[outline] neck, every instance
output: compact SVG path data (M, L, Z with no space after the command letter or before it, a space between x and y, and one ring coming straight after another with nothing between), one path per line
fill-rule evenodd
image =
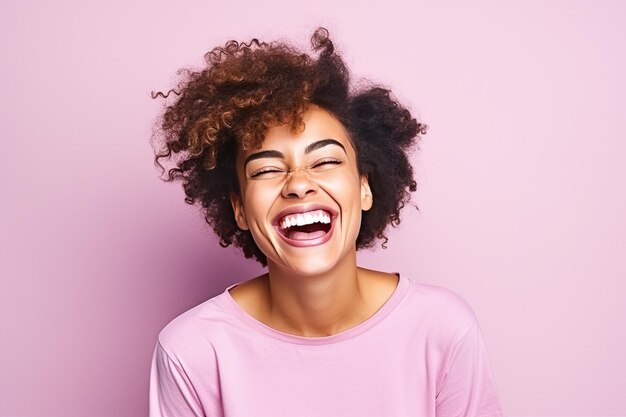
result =
M369 315L363 292L365 270L356 266L356 252L354 255L332 270L321 274L313 275L294 275L293 271L282 270L269 262L268 267L269 272L267 282L268 315L274 327L287 333L300 335L308 337L317 337L335 334L362 322Z

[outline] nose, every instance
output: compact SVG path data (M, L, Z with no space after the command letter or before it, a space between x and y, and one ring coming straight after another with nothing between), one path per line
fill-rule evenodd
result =
M316 182L311 180L306 170L294 170L289 172L284 186L282 192L282 196L286 198L303 198L310 194L314 194L317 192L318 186Z

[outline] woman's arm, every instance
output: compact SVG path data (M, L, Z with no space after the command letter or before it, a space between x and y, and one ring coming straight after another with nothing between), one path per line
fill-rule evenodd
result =
M150 382L149 417L206 417L197 394L190 380L180 364L171 359L162 347L160 343L157 343L152 360Z
M476 320L466 333L455 343L449 356L448 367L442 386L436 397L436 417L456 416L475 417L502 417L502 413L491 370L485 345L478 324Z

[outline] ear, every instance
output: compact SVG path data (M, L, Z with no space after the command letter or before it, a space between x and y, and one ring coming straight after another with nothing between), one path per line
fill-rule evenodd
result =
M232 193L230 195L231 204L233 209L235 219L237 224L240 229L245 230L249 230L249 228L245 215L242 201L240 196Z
M373 203L373 196L369 184L368 179L366 175L361 175L361 207L363 211L368 211L372 207Z

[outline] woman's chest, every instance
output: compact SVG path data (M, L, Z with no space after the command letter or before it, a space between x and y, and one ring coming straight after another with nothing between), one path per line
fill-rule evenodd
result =
M428 345L418 342L388 340L384 343L367 343L358 345L346 343L335 346L285 346L267 345L249 346L239 354L217 355L221 400L224 415L229 417L240 416L353 416L434 416L437 379L441 374L440 355L430 358Z

